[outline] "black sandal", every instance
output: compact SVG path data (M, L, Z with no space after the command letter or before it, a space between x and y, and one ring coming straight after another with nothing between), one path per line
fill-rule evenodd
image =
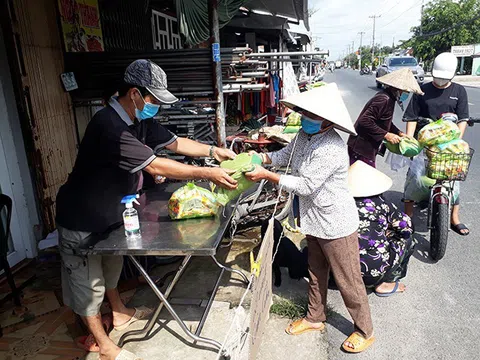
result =
M470 230L469 229L465 224L461 223L459 224L455 224L457 225L451 224L451 229L458 234L462 236L467 236L470 234ZM462 230L467 230L467 232L465 233L462 232Z

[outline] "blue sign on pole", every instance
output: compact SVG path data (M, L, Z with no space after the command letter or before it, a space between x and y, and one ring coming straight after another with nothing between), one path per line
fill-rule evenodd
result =
M212 45L212 49L213 61L215 62L219 62L221 61L220 52L220 44L218 43L213 43Z

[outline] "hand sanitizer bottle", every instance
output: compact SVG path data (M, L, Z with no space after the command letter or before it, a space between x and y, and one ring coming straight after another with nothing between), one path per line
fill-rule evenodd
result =
M125 231L125 235L129 240L133 240L137 239L141 237L140 224L137 210L133 206L134 202L139 205L139 202L137 201L138 195L128 195L123 198L121 202L125 204L126 209L123 213L123 218Z

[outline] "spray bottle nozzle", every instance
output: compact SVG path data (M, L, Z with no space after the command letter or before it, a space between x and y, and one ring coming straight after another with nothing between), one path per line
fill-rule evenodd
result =
M128 195L122 198L121 203L129 205L129 204L136 203L137 205L141 205L140 204L136 199L140 197L139 196L138 194L133 194L135 195Z

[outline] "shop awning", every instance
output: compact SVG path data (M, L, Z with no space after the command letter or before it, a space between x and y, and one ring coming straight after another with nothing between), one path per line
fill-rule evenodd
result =
M265 28L272 29L272 26L281 29L285 21L304 21L303 27L308 29L308 0L223 0L219 2L219 24L221 28L231 21L235 15L239 12L240 7L244 7L250 11L250 16L253 20L239 19L240 25L232 24L232 26L253 28ZM206 0L176 0L176 6L177 16L180 26L180 32L185 36L186 44L195 45L207 40L210 36L208 8ZM260 27L254 27L246 24L257 21ZM261 23L267 23L262 27Z

